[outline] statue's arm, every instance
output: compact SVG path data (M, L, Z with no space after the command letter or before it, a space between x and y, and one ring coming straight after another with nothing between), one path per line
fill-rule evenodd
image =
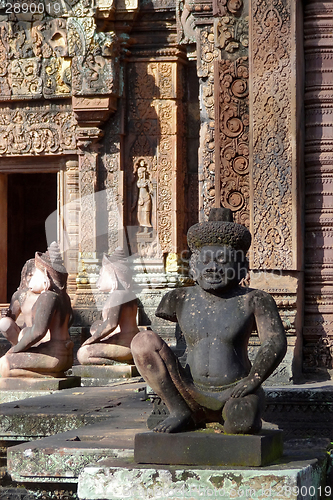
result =
M20 296L20 293L22 293L22 290L18 290L12 295L9 307L10 316L15 322L21 312L21 305L19 300Z
M121 309L121 305L117 305L119 306L111 307L108 311L107 319L104 321L97 321L92 324L90 331L92 335L81 345L87 345L99 342L104 338L111 334L116 328L118 324Z
M238 383L232 393L232 397L242 397L255 391L273 372L285 356L287 348L287 342L284 328L274 299L268 294L264 292L258 291L253 300L253 310L256 322L258 334L261 344L253 363L249 375Z
M177 308L177 303L181 300L183 293L183 289L174 289L163 296L159 305L155 313L156 316L163 319L174 322L178 322L176 310Z
M58 302L58 297L56 293L48 291L41 294L38 298L35 304L35 312L33 325L30 327L26 327L22 330L23 336L16 345L9 350L12 352L24 352L38 342L43 339L49 328L55 313L59 305Z

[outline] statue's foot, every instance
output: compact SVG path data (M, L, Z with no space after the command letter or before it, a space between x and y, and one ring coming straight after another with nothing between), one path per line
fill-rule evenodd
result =
M171 414L163 421L153 428L153 432L168 433L174 433L188 431L193 430L197 427L193 418L192 413L189 412L188 414Z

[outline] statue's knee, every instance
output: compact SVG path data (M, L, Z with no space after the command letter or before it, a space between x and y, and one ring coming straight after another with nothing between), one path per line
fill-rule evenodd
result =
M87 349L86 351L85 346L81 346L77 352L77 358L80 364L86 364L87 362Z
M260 431L262 424L261 420L262 410L262 402L260 397L254 393L241 398L230 398L226 403L223 409L222 415L224 420L224 432L231 434L252 434Z
M134 357L136 354L137 356L144 355L155 350L159 350L161 347L161 343L162 341L153 331L148 330L144 331L141 331L136 334L131 343L130 348Z

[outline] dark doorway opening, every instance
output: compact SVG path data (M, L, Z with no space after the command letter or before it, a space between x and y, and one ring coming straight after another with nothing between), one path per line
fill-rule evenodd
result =
M45 228L45 222L48 216L57 209L57 173L45 173L21 174L8 174L8 236L7 240L8 244L7 271L7 298L8 302L20 283L20 276L22 267L27 260L34 257L36 251L45 252L47 247Z

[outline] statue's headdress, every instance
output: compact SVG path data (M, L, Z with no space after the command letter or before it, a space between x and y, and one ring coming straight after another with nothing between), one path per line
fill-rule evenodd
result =
M68 274L63 262L60 251L59 246L56 242L52 242L45 253L36 252L35 257L35 266L43 272L47 271L48 274L58 289L59 288L61 290L66 288Z
M34 258L26 261L21 271L21 281L19 286L18 289L21 289L28 288L29 283L27 280L29 275L32 275L35 268L35 260Z
M132 273L129 267L127 258L122 248L121 247L117 247L112 255L104 254L103 253L102 266L108 270L112 283L111 292L119 288L119 282L125 290L130 289L133 283L132 280Z
M210 212L208 221L198 223L190 227L187 234L187 238L188 244L192 252L198 252L204 246L218 245L229 246L236 250L242 250L245 255L249 248L251 243L251 235L248 229L244 226L233 222L233 215L231 209L221 208L213 208Z

